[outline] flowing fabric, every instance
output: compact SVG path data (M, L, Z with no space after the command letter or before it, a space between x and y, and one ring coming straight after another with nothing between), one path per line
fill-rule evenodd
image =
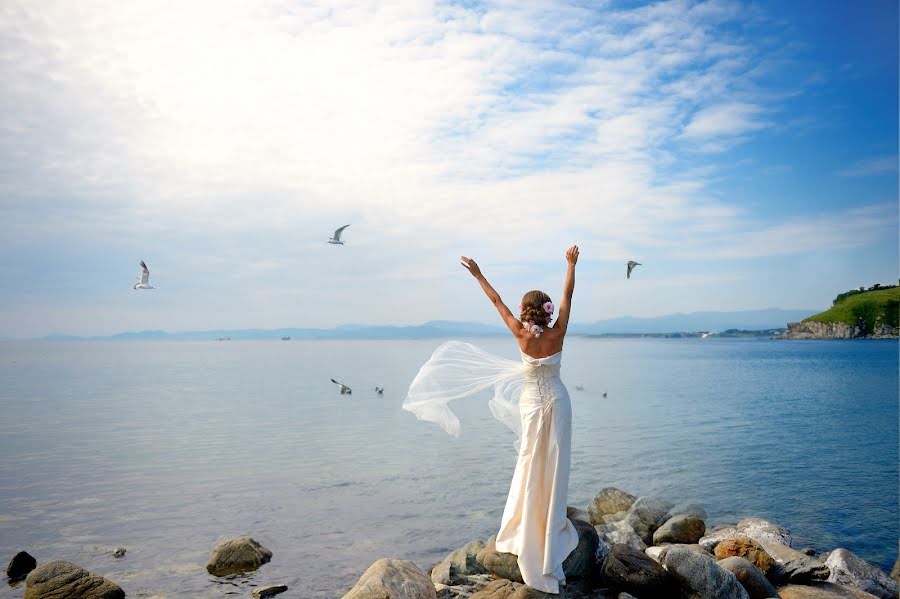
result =
M494 396L490 404L495 417L515 431L519 437L517 462L496 541L496 551L516 554L523 579L527 585L544 592L557 594L565 579L562 563L578 544L577 532L566 514L571 438L571 406L568 393L560 378L561 352L545 358L533 358L522 353L520 362L504 359L465 342L451 341L440 346L419 372L413 382L403 408L412 412L420 419L437 423L451 435L460 436L459 420L446 404L494 386Z

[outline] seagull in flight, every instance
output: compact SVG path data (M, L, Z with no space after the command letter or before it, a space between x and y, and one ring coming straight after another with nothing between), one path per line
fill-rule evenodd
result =
M345 394L352 394L352 391L350 387L338 382L332 378L331 380L332 382L340 387L340 392L342 395Z
M140 265L142 269L142 272L139 278L139 282L138 282L133 285L133 289L155 289L149 283L149 277L150 273L148 268L144 261L140 260Z
M643 264L630 260L627 263L627 271L626 275L629 280L632 271L635 266L641 265Z
M335 230L333 237L329 239L327 243L334 244L338 244L342 245L345 243L340 239L342 231L351 225L347 224Z
M382 395L384 391L384 389L385 388L376 386L375 389L376 393L380 395Z

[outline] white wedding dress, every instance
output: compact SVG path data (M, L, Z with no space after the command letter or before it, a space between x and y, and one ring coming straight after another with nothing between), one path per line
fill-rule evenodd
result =
M403 407L421 419L437 423L449 433L459 437L459 421L447 405L450 401L468 396L493 386L495 395L489 404L495 416L519 435L517 462L496 541L496 551L516 554L524 582L537 590L556 594L565 580L562 563L578 544L578 533L567 517L567 496L570 461L571 427L571 406L568 393L560 378L561 352L545 358L533 358L521 352L521 362L501 358L465 342L451 341L439 347L413 380Z

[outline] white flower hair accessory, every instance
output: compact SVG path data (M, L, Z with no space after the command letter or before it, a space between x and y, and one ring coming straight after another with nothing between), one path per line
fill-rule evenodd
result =
M529 323L525 325L529 332L533 334L538 339L543 331L543 328L536 324L532 321L529 321Z

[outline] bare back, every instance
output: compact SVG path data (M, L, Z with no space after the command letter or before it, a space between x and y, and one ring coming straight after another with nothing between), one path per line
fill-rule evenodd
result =
M523 324L514 335L521 351L527 355L534 358L542 358L550 356L562 351L565 336L565 332L553 327L545 327L540 337L536 337L526 329Z

